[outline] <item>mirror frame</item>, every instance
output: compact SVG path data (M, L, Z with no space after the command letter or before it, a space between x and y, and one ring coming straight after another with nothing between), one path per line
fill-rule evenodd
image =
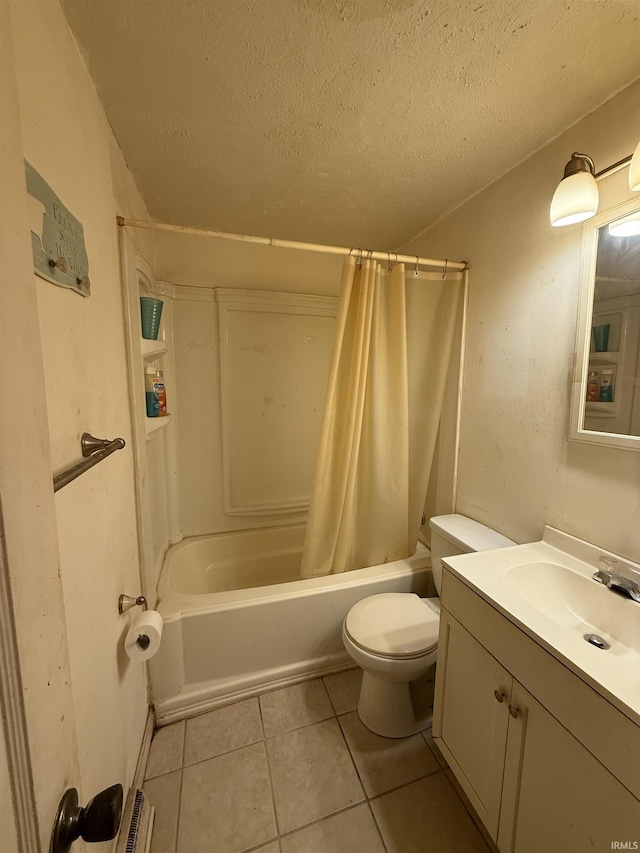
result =
M586 385L589 362L597 254L598 229L617 219L640 210L640 198L636 197L611 207L584 223L582 235L582 251L575 360L574 374L572 385L569 440L623 449L640 451L640 436L617 434L584 429L584 423L586 399Z

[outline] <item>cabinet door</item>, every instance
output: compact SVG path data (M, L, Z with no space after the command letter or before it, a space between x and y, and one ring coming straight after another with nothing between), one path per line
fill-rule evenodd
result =
M501 851L519 853L584 853L589 850L606 851L613 849L613 842L626 842L625 849L637 849L640 842L640 802L518 683L514 682L511 707L519 716L510 718L498 846Z
M493 839L497 834L508 723L512 678L502 666L443 608L441 612L441 625L436 683L436 697L433 729L439 746L457 778Z

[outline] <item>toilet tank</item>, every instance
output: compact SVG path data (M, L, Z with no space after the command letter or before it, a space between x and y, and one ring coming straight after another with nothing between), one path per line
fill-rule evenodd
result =
M433 579L439 596L441 592L442 567L441 558L445 557L512 546L518 544L492 529L460 514L450 514L432 517L429 523L431 530L431 555Z

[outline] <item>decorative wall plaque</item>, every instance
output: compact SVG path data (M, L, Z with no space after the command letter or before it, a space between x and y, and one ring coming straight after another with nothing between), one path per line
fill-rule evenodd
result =
M63 204L53 190L31 165L25 159L26 182L29 199L29 209L34 267L36 274L46 280L60 286L68 287L85 296L90 296L89 267L82 224Z

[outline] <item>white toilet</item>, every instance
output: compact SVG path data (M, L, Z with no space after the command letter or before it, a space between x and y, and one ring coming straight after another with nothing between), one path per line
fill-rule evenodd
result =
M390 593L371 596L360 601L351 608L344 621L342 635L346 651L364 671L358 709L360 718L367 728L384 737L397 738L412 735L428 726L432 708L421 711L412 698L410 684L426 676L436 662L440 606L439 598L422 599L413 593ZM493 530L462 515L452 514L433 517L430 521L432 570L436 590L440 595L442 572L441 557L512 546L516 543Z

